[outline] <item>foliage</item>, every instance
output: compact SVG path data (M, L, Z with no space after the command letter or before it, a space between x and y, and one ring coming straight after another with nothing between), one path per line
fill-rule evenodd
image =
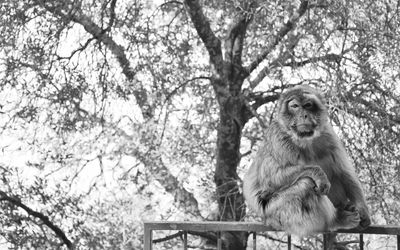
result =
M268 125L275 112L275 101L285 88L302 83L314 85L325 91L333 124L352 156L364 187L374 222L380 224L399 224L400 133L399 44L399 8L395 1L201 1L120 1L112 0L92 1L82 0L54 1L28 0L20 1L6 0L0 3L0 141L1 153L0 216L0 243L8 247L33 248L64 248L70 244L78 248L103 249L140 249L142 245L142 220L187 220L228 219L221 206L234 193L240 207L236 207L237 220L252 219L240 199L240 181L262 137L263 128ZM221 134L232 136L239 117L238 140L230 144L239 148L236 162L222 169ZM215 173L231 175L232 189L222 190ZM298 242L306 247L316 246L316 240ZM196 13L203 13L205 19L196 20ZM198 248L206 242L200 240L195 242ZM238 106L243 117L236 116ZM195 26L198 20L204 26ZM211 33L206 32L208 22ZM221 124L230 128L224 131Z

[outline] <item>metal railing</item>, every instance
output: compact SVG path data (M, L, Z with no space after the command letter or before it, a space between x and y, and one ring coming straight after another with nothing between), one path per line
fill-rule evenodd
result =
M217 238L217 249L222 249L221 232L228 231L239 231L252 233L253 237L253 249L256 250L256 232L277 231L272 228L261 223L249 222L231 222L218 221L196 222L190 222L184 221L180 222L160 221L146 221L144 224L144 250L151 250L152 246L155 241L152 237L153 231L158 230L169 230L180 231L183 238L183 249L188 249L188 243L187 236L188 232L216 232ZM384 226L374 225L369 227L361 232L355 229L347 230L339 230L335 233L359 234L359 246L360 250L364 250L364 244L363 235L368 234L393 235L397 236L397 249L400 250L400 226L392 226L386 225ZM291 235L287 235L287 244L288 250L292 250ZM326 237L324 237L324 249L326 249Z

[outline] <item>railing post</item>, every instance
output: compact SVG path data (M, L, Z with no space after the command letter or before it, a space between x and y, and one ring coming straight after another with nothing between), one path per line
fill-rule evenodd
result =
M327 234L323 234L323 249L326 250L327 250Z
M221 233L219 230L217 233L217 248L218 250L222 250L222 246Z
M253 234L253 250L256 250L257 249L256 244L256 232L252 232Z
M196 222L170 222L166 221L160 222L153 222L149 221L143 223L144 237L144 250L152 250L152 244L155 242L160 242L172 239L180 236L183 243L182 249L189 249L187 233L192 231L197 232L213 232L217 240L217 247L221 250L223 246L222 232L238 231L247 232L251 232L253 235L253 250L257 250L257 244L256 240L257 236L257 232L276 231L274 228L266 226L260 223L242 222L224 222L218 221ZM338 233L354 234L359 235L359 249L364 250L365 246L364 236L366 234L389 235L397 236L394 244L398 244L395 249L400 250L400 226L390 225L383 226L377 225L372 225L361 232L356 229L342 229L335 232L328 232L322 233L323 238L322 241L323 247L320 248L323 249L328 250L334 246L335 235ZM168 236L155 240L153 238L153 231L157 230L179 231L179 233ZM287 242L289 250L293 249L291 235L287 235Z
M184 231L184 240L183 238L184 242L184 250L187 250L187 231Z
M144 250L152 250L152 229L148 228L148 227L145 222L144 227Z

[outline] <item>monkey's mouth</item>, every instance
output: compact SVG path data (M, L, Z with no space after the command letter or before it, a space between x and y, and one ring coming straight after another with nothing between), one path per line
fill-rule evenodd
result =
M297 135L300 137L304 138L305 137L309 137L313 136L314 132L315 131L297 131Z
M298 125L293 127L294 131L296 132L297 136L301 138L311 137L315 134L314 133L315 126L314 126L307 124L298 124Z

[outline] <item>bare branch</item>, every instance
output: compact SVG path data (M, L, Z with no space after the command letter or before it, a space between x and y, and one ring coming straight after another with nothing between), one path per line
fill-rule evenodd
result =
M278 67L291 67L296 68L304 66L311 63L324 62L334 62L338 63L342 60L343 56L347 51L347 50L342 54L334 54L332 53L321 56L314 57L300 61L295 61L287 62L291 57L290 53L285 53L283 56L279 57L275 60L269 65L260 71L253 81L251 81L250 86L253 89L274 69Z
M308 8L308 2L307 0L303 0L300 5L298 9L293 15L284 25L278 32L278 33L269 43L269 44L263 53L256 58L247 68L247 71L250 73L258 67L258 66L275 48L288 33L295 28L296 25L299 20L304 14Z
M166 96L165 100L166 102L174 95L178 92L178 90L182 88L188 84L194 81L199 80L211 80L211 77L203 76L198 76L200 77L195 77L188 80L180 84L175 88Z
M395 114L391 114L386 111L388 110L386 110L376 103L372 101L368 101L364 99L360 96L355 96L351 93L347 93L344 97L345 101L348 100L361 104L369 110L370 110L377 113L382 117L386 117L394 124L400 124L400 116ZM365 118L360 114L356 114L358 117Z
M229 31L229 34L225 42L225 59L229 62L234 65L241 65L242 63L241 58L242 56L243 44L248 24L250 23L252 18L252 14L244 13L239 18L236 23L233 24Z
M200 232L192 231L188 231L187 233L192 235L199 236L205 238L214 242L217 242L217 238L215 234L206 232ZM169 235L165 237L156 239L153 240L153 243L158 243L170 240L178 237L182 237L184 234L183 230L178 232L174 234L170 235Z
M61 229L52 222L50 220L47 216L39 212L33 210L21 202L20 199L14 197L8 196L5 192L1 191L0 190L0 195L1 199L0 200L7 201L16 206L25 210L28 214L29 215L38 219L41 221L55 233L57 237L59 237L62 241L67 247L69 249L73 249L73 245L72 243Z
M113 27L115 20L116 16L115 13L116 1L118 0L111 0L110 7L110 17L108 26L103 31L103 33L111 31L112 26Z
M282 66L299 67L301 67L311 63L321 62L322 61L327 61L339 63L343 57L343 55L335 54L331 53L323 56L314 57L312 58L306 59L302 61L295 61L284 63Z
M92 37L90 38L82 45L78 48L71 52L70 56L64 57L59 57L59 59L68 59L68 60L72 58L77 52L81 52L85 50L92 41L96 39L93 37Z
M211 62L217 71L221 73L223 68L223 61L221 45L221 41L216 36L212 30L209 22L203 12L200 4L198 0L184 0L185 7L192 21L197 32L204 44L209 54Z
M66 19L66 20L70 19L75 22L82 25L86 31L98 40L102 42L114 55L118 61L125 75L129 80L133 80L135 73L131 66L129 61L126 55L123 47L115 42L108 34L106 34L102 28L91 20L91 18L84 14L81 9L72 7L72 8L68 6L74 4L69 2L61 5L51 5L47 2L42 0L37 0L41 6L51 13L55 15ZM109 24L113 23L112 19Z
M279 239L280 238L276 238L266 233L261 233L263 234L255 234L262 237L263 237L267 239L281 243L287 244L287 241ZM300 249L305 249L303 248L299 245L291 243L296 247L296 248L302 250Z

